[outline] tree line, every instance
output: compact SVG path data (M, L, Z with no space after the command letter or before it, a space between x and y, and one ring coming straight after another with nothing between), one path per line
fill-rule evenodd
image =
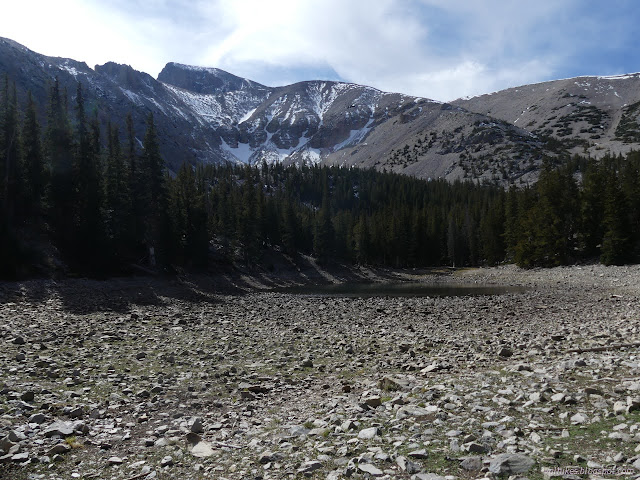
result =
M72 96L55 81L50 85L45 126L39 124L34 100L29 93L24 106L18 104L15 85L5 77L0 93L0 269L3 277L37 274L50 260L61 260L68 271L83 274L112 274L129 272L133 268L173 269L178 268L207 269L217 262L260 263L267 249L290 255L311 254L321 262L337 261L397 267L494 264L510 260L524 267L557 265L596 258L607 264L637 261L640 251L640 196L639 191L640 154L605 158L600 161L576 158L554 165L547 160L535 185L507 191L497 186L463 182L427 181L392 173L332 166L234 165L184 165L170 175L161 156L152 114L148 115L146 132L141 143L135 136L131 114L123 126L110 123L102 129L96 110L87 113L81 83Z

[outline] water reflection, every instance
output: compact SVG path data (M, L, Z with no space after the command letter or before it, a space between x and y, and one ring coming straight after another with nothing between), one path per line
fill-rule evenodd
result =
M440 284L408 283L349 283L324 285L288 287L274 290L281 293L316 296L365 297L414 297L461 296L496 295L511 293L521 293L526 291L526 287L467 284Z

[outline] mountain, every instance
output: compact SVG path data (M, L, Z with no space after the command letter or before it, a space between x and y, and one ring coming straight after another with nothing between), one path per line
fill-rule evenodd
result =
M606 152L625 153L640 144L640 73L615 76L587 76L546 82L507 89L502 91L454 101L457 106L502 120L525 129L538 136L559 139L572 153L589 154L596 158Z
M504 183L534 180L543 156L575 152L624 151L640 140L637 116L640 111L639 76L609 77L588 77L534 85L447 103L395 93L386 93L370 87L340 82L308 81L280 87L269 87L215 68L206 68L168 63L156 79L131 67L110 62L92 69L83 62L38 54L11 40L0 38L0 73L15 81L22 101L30 89L40 107L41 119L45 121L48 89L56 77L68 93L69 105L73 105L77 84L82 83L87 110L96 112L103 125L110 121L122 126L128 113L132 113L137 139L143 139L147 114L153 113L160 140L161 151L170 170L175 172L183 162L195 163L245 162L324 163L385 169L425 178L461 178L490 179Z

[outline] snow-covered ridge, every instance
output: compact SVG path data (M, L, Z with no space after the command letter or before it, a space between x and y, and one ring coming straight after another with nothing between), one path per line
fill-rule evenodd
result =
M207 123L216 126L231 126L247 120L265 98L267 94L257 96L248 91L234 91L221 94L200 94L165 83L161 84L185 107L192 112L201 124Z

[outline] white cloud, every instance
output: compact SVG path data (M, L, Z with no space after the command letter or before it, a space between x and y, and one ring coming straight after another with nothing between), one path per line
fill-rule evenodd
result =
M7 36L38 52L86 61L90 66L108 61L130 64L155 76L168 61L219 67L267 84L305 80L301 75L316 71L335 72L342 79L387 90L445 100L550 78L557 74L563 61L593 39L576 37L595 26L587 13L575 18L578 0L539 0L527 3L502 0L250 0L113 0L106 2L95 0L23 0L5 5L0 20L0 35Z

